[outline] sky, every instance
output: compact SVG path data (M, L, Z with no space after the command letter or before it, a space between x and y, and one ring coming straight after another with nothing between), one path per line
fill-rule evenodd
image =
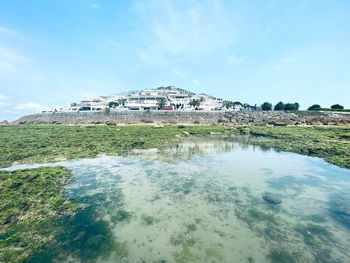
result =
M125 91L148 89L166 85L172 85L198 93L204 93L228 100L245 102L254 105L268 101L275 105L278 101L289 102L298 102L303 110L316 103L325 108L338 103L350 109L350 0L295 0L291 1L271 0L124 0L0 0L0 119L14 120L27 113L39 111L47 107L57 107L100 95L109 95Z

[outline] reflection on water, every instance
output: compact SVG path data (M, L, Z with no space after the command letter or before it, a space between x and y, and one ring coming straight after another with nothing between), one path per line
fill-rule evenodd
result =
M67 187L71 198L77 198L92 210L77 221L74 219L67 223L67 228L72 225L78 229L68 231L69 235L61 237L72 241L64 254L70 254L69 260L58 260L69 262L88 262L97 259L98 262L350 262L350 171L327 164L323 160L290 153L279 153L250 145L247 137L220 139L188 139L169 148L135 151L124 157L104 157L96 159L72 161L62 164L73 171L76 180ZM263 195L271 195L282 200L281 204L274 205L263 200ZM80 235L88 235L82 242ZM84 226L79 228L80 221Z

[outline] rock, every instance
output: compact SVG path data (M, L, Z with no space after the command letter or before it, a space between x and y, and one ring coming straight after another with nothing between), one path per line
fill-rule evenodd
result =
M106 121L105 124L108 125L116 125L116 123L111 121Z
M265 195L264 197L263 195L263 199L267 202L273 204L278 204L282 203L282 200L280 198L273 196L269 195Z
M178 125L178 128L185 128L185 126L183 125Z
M0 125L8 125L9 124L7 120L4 120L0 122Z

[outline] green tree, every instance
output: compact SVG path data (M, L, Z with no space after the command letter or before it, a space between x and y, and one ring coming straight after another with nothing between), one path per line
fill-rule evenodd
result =
M267 111L272 110L272 104L268 102L264 102L261 106L261 107L263 111Z
M162 98L158 100L157 99L157 103L158 109L164 108L166 103L165 104L165 100L166 99Z
M118 99L119 106L120 105L126 106L125 105L127 101L127 99L125 98L122 98Z
M192 99L189 103L190 106L194 107L198 106L199 108L200 104L200 101L196 99Z
M335 104L331 106L331 109L343 110L345 108L341 105L339 104Z
M77 106L77 103L74 102L70 104L72 107Z
M234 104L232 105L241 105L242 107L242 103L238 101L236 101L232 103Z
M274 107L275 112L276 111L283 110L285 109L285 106L283 102L282 101L278 102Z
M225 109L228 109L232 107L234 105L233 102L229 101L223 101L223 106L227 108Z
M286 104L285 105L284 111L285 110L289 110L294 111L299 109L299 103L288 103Z
M317 104L315 104L311 106L306 110L312 111L315 110L321 110L321 106Z
M120 105L119 104L118 102L112 102L114 101L110 102L109 103L109 108L115 107L114 108Z

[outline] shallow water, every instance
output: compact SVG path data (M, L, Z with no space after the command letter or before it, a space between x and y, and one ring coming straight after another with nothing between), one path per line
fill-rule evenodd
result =
M326 163L321 159L263 149L249 144L249 138L216 138L188 139L169 148L134 151L123 157L105 157L59 163L72 170L75 181L67 186L69 198L77 198L93 209L93 220L84 221L85 231L92 231L91 237L101 236L114 244L107 248L99 243L95 243L89 249L101 251L94 254L80 254L80 261L74 253L67 259L57 260L64 262L87 262L91 261L104 262L350 262L350 171ZM278 197L282 200L281 204L270 204L261 198L267 194ZM103 228L95 226L95 222L108 222ZM25 168L17 166L9 169Z

